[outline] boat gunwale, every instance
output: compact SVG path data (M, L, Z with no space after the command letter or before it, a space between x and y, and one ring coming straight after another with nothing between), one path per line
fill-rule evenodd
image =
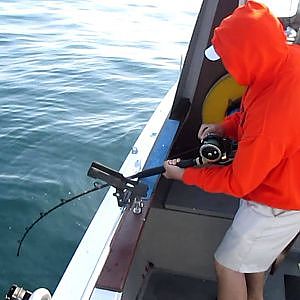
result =
M83 300L90 298L99 275L102 269L110 250L110 244L116 230L123 214L123 210L118 207L117 202L113 193L115 192L114 188L110 188L97 211L85 233L54 293L52 298L53 300L70 299L74 300L79 299ZM120 173L124 174L125 177L136 173L143 169L150 152L157 139L158 135L169 115L173 102L177 86L177 82L169 91L159 104L132 148L138 151L131 151L128 155L120 169ZM97 240L97 245L95 248L95 240ZM117 298L107 298L111 300Z

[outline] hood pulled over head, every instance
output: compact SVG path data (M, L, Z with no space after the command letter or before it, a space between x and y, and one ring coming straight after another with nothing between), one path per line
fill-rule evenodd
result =
M253 1L248 1L245 5L239 7L228 17L223 20L219 26L215 29L212 43L216 51L221 58L226 69L236 80L239 84L246 85L252 84L257 81L268 80L280 66L282 62L286 59L288 51L285 34L282 25L278 19L272 15L269 9L263 4Z

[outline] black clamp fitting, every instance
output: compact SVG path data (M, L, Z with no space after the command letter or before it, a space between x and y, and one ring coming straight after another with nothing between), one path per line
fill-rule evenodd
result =
M92 162L87 174L90 177L94 178L99 179L116 188L116 192L113 194L117 199L119 207L132 207L133 212L137 214L141 213L143 205L142 199L146 197L147 195L148 186L145 184L125 177L120 173L97 162Z

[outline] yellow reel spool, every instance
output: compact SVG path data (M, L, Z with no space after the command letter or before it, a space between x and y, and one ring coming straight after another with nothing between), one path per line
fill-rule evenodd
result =
M246 87L238 84L233 78L233 77L228 74L220 78L213 86L208 93L203 103L202 110L202 123L218 123L222 122L225 116L226 111L229 105L234 101L240 98L245 93Z

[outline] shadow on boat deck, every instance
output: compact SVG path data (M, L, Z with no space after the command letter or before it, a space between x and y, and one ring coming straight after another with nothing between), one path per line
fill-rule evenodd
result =
M168 271L154 268L145 280L144 285L139 296L138 295L137 300L216 300L216 295L217 285L215 281L207 280L169 272ZM265 300L300 300L300 273L298 265L300 261L300 253L291 252L274 275L268 276L265 288Z

